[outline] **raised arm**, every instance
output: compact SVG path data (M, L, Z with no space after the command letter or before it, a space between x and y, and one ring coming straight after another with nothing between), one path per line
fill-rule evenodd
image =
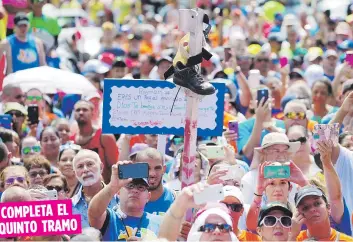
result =
M118 165L131 163L131 161L122 161L117 164L112 166L112 171L111 182L106 186L97 194L93 197L89 205L88 212L89 222L91 226L99 230L102 228L107 216L107 209L110 202L113 198L116 193L120 190L120 188L131 182L132 179L120 180L118 174Z
M323 167L328 195L329 202L331 209L331 216L336 223L340 224L343 216L344 210L343 196L342 192L341 185L338 175L331 161L331 154L333 150L333 145L331 141L318 141L318 148L323 166Z

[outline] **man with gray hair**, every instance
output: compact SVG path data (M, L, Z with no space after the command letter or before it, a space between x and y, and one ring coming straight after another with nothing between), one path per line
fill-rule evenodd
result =
M20 105L25 105L25 96L20 86L16 84L8 84L3 88L0 99L1 101L0 109L0 113L2 113L3 109L2 105L9 102L16 102L22 104Z
M81 187L76 195L72 197L73 207L73 214L81 214L82 224L82 228L90 227L87 213L89 204L92 198L100 191L105 187L105 185L102 180L103 165L98 154L92 150L83 149L74 157L73 162L73 169L78 180L82 186ZM109 204L108 208L113 208L116 204L116 200L112 199Z
M30 192L24 188L17 186L13 186L15 187L11 187L4 191L1 198L1 203L10 202L19 202L30 201L32 200Z

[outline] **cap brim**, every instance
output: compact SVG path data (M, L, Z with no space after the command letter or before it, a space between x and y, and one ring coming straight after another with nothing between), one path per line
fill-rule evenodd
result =
M259 151L271 146L279 144L280 145L286 145L290 148L288 148L288 152L292 153L296 153L300 148L301 144L300 142L283 142L279 141L279 142L270 143L265 145L261 147L256 147L255 150L259 150Z
M148 179L144 178L135 178L137 179L133 179L132 182L144 183L148 188L149 186Z
M308 196L316 196L321 197L323 196L322 192L318 191L312 191L305 193L300 196L295 203L295 206L298 207L298 206L303 199Z

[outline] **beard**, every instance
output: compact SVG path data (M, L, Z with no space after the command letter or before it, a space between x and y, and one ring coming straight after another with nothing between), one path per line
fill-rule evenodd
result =
M96 183L100 180L100 171L95 174L96 173L89 173L89 175L93 176L89 178L84 180L82 177L77 177L78 181L84 186L91 186Z
M148 188L149 191L153 191L157 189L161 186L162 182L162 177L157 184L158 185L153 186L150 184Z

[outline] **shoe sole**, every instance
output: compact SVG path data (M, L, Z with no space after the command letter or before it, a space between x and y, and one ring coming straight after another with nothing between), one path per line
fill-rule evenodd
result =
M201 95L210 95L214 94L216 90L215 89L214 87L211 91L207 92L208 91L203 92L199 92L199 90L196 90L192 87L194 86L189 85L183 81L181 79L177 78L174 77L173 79L173 83L175 84L183 87L189 89L195 93ZM184 85L185 84L187 85Z

